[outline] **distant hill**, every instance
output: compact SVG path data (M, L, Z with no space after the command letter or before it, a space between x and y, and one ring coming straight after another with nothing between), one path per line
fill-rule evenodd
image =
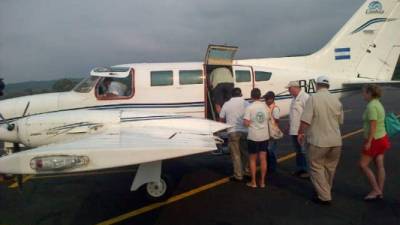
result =
M40 90L47 89L51 89L56 80L51 80L49 81L31 81L16 83L6 84L5 93L16 92L21 92L27 90L25 89Z
M6 83L6 86L4 91L5 95L1 97L0 98L1 99L5 99L9 98L22 96L42 93L46 93L58 91L66 91L64 90L54 90L54 84L62 80L68 80L75 84L76 84L83 79L71 78L66 78L58 80L38 81L31 81L16 83L9 83L11 84Z

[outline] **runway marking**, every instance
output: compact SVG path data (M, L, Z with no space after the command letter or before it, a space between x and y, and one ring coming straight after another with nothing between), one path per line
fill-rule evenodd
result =
M360 130L357 130L342 136L342 139L345 139L353 136L363 132L365 130L361 129L358 129Z
M291 153L278 159L277 162L280 163L290 159L296 156L296 153Z
M23 175L22 183L23 183L32 178L34 176L32 175L25 175L24 177ZM19 186L17 181L12 184L7 187L11 188L17 188Z
M173 196L167 200L163 202L155 203L132 211L110 219L102 222L96 225L109 225L118 223L125 220L145 213L175 202L191 196L207 190L221 185L229 182L230 177L226 177L216 181L180 194ZM295 157L297 153L291 153L278 159L278 163L286 161ZM360 129L353 132L343 135L341 139L346 139L362 132L364 129Z
M219 180L200 187L184 193L174 196L163 202L155 203L141 208L119 216L102 222L97 225L105 225L114 224L122 221L139 215L156 209L183 199L201 192L215 187L229 182L229 177L225 177L225 178Z

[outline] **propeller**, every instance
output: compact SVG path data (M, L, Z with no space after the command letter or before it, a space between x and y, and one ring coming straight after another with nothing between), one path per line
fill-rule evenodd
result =
M0 119L4 121L5 121L5 122L7 125L7 130L9 131L13 131L15 128L15 124L13 124L8 122L7 123L5 118L0 112ZM23 112L22 117L22 118L25 117L28 111L30 104L30 102L27 102L27 104ZM1 89L1 85L0 84L0 89ZM1 93L1 90L0 91Z
M0 78L0 96L3 96L3 91L5 87L5 85L2 78Z
M16 179L19 189L22 189L23 185L23 176L21 175L16 175ZM19 143L13 143L13 149L12 153L16 153L21 151L21 149ZM5 122L7 125L7 130L11 131L15 129L15 124L7 122ZM30 105L30 102L28 102L23 112L22 117L22 118L26 116ZM6 121L6 120L2 114L0 112L0 118L1 120ZM1 82L0 84L0 90L1 88ZM0 92L1 94L1 89Z

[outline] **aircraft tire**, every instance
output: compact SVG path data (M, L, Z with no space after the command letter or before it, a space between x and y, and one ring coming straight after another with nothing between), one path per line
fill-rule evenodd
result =
M153 202L157 202L165 200L171 195L173 186L173 179L170 177L166 175L162 175L161 177L161 181L160 183L152 182L145 184L142 188L144 192L147 199Z

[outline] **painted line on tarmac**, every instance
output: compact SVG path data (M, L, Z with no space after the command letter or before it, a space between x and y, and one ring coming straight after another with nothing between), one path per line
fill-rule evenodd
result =
M173 196L167 200L163 202L154 203L121 215L102 222L96 225L109 225L114 224L139 215L146 213L164 206L186 198L202 192L229 182L231 177L226 177L216 181L180 194ZM278 163L286 161L295 157L297 153L291 153L278 159ZM362 133L363 129L360 129L342 136L342 139L346 139L350 137L354 136L360 133Z
M33 177L33 175L24 175L22 180L22 184L23 183L27 181ZM12 184L7 187L11 188L17 188L19 186L17 181Z
M155 203L141 208L130 212L119 216L102 222L97 225L105 225L114 224L122 221L139 215L156 209L166 205L170 204L188 197L201 192L215 187L229 182L229 177L227 177L192 190L172 197L167 200L163 202Z
M357 130L342 136L342 139L345 139L361 133L363 132L363 129L358 129L360 130Z

